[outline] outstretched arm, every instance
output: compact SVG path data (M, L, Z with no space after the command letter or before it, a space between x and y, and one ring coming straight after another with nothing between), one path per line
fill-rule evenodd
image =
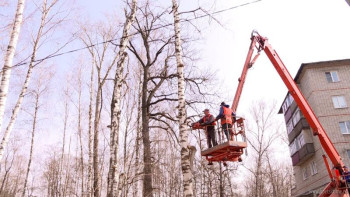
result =
M224 112L223 107L220 107L219 115L217 116L215 120L217 121L218 120L224 116Z

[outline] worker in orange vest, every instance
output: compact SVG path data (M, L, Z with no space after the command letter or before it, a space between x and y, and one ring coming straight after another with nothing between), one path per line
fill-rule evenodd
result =
M220 106L220 108L219 115L215 118L216 121L220 119L221 121L222 128L228 140L230 140L229 138L231 137L233 133L232 128L233 123L233 119L235 119L235 114L229 106L230 105L225 104L225 102L222 102ZM230 136L227 134L229 134L228 131L230 131Z
M216 124L214 116L211 115L208 108L203 111L205 115L203 118L196 122L200 123L201 126L204 126L206 132L207 138L208 149L209 148L210 148L217 145L217 143L215 135L215 126Z

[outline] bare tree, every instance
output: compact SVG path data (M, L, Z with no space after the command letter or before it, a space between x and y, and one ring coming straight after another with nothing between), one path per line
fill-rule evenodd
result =
M19 35L23 18L23 13L25 2L25 0L18 0L17 8L11 36L5 57L5 60L4 65L2 69L2 75L0 87L0 129L2 128L3 118L6 102L9 85L11 74L12 65L13 59L15 52ZM5 133L4 137L0 145L0 160L1 162L4 152L4 150L8 141L8 134Z
M114 86L111 107L111 124L110 153L111 151L110 158L110 166L108 182L108 191L107 196L111 197L118 196L119 175L118 168L118 148L119 144L118 140L119 136L120 120L121 106L120 108L121 97L122 85L124 78L123 74L124 70L125 59L127 58L126 47L129 41L129 30L135 18L136 12L137 1L133 0L132 2L130 14L126 16L126 23L125 21L122 37L120 41L120 48L117 56L119 59L114 80Z
M258 101L257 103L253 104L251 110L250 108L250 113L252 117L252 128L248 128L249 134L252 134L247 139L251 148L252 148L254 163L252 166L247 168L252 174L253 179L251 183L247 185L249 191L248 195L258 197L266 196L268 192L266 188L267 183L264 179L264 175L263 170L265 166L265 154L271 154L270 148L275 140L278 138L278 133L279 125L276 125L275 117L276 115L276 105L274 102L272 105L267 103L263 101Z
M47 92L48 88L48 82L50 79L52 75L49 73L45 72L41 72L39 77L35 88L31 93L33 94L35 102L34 107L34 111L32 115L32 126L31 143L30 148L28 165L26 171L26 175L24 184L23 188L22 197L24 197L27 191L26 192L28 185L28 179L31 168L32 161L34 150L34 144L35 134L37 130L39 108L41 107L40 100L41 97Z
M13 181L11 180L11 170L12 172L14 167L15 169L15 158L17 158L19 157L18 153L19 147L17 143L15 142L18 140L12 140L12 147L10 147L10 151L8 148L7 150L4 158L3 165L1 166L2 171L1 171L3 174L1 178L2 178L0 190L0 195L1 197L3 196L10 195L9 192L10 194L11 187L8 187L8 181ZM18 172L18 169L15 170L17 170L16 173Z
M184 70L184 66L182 58L182 52L180 28L180 20L178 10L178 5L176 0L172 0L173 5L172 10L174 18L175 42L175 51L177 66L178 88L178 101L179 105L178 107L179 129L180 133L181 155L181 160L183 179L183 188L184 196L189 197L193 196L192 177L192 173L190 163L190 151L188 147L188 136L189 128L186 122L187 117L186 113L185 100L186 102L185 95L185 87Z
M283 196L287 196L285 197L291 196L292 182L293 170L291 165L289 164L279 162L272 160L270 154L265 154L267 166L265 167L264 174L266 178L266 179L271 187L272 191L270 196L276 197Z
M164 38L164 36L158 35L153 36L152 26L158 23L160 19L165 13L165 11L159 14L152 13L148 1L145 6L142 7L140 11L142 15L136 17L136 24L134 27L141 37L146 58L144 59L141 54L144 52L139 52L131 40L130 43L130 50L135 56L142 67L143 73L142 83L141 104L142 137L143 145L143 161L144 165L143 172L143 196L152 196L153 191L152 180L152 162L150 134L150 120L151 115L150 110L151 105L158 104L151 101L168 76L168 64L169 58L163 59L164 63L159 74L158 73L152 77L150 76L153 68L159 63L159 59L158 59L163 52L164 48L171 42L171 38ZM144 18L148 18L147 20L143 20ZM152 86L148 85L152 82ZM157 83L157 79L159 79Z
M24 83L15 106L12 112L12 113L9 124L8 125L5 132L4 137L1 142L2 146L1 147L5 148L9 137L11 133L17 117L18 113L20 109L30 83L31 78L33 70L35 65L36 55L38 51L39 45L40 47L40 42L43 36L52 30L52 27L49 26L47 22L47 18L52 8L56 5L57 1L58 0L55 0L48 4L47 0L43 0L43 2L41 10L41 22L36 36L34 41L33 42L33 47L31 56L27 72ZM59 22L54 24L53 26L58 25L61 21ZM0 161L1 159L1 149L0 151ZM47 25L47 30L44 29ZM51 21L54 18L50 18Z
M116 37L118 30L114 24L100 26L94 29L90 29L86 27L82 27L83 34L81 39L88 48L90 55L91 53L92 60L97 72L97 89L95 101L93 139L93 188L94 196L97 197L101 195L101 181L99 165L99 152L98 154L99 142L101 112L103 104L102 96L103 92L103 88L108 77L111 71L116 64L118 59L118 53L115 53L112 47L110 40ZM101 46L93 44L96 42L95 39L99 39L103 40L103 44Z
M92 184L93 174L93 111L92 107L93 107L94 85L94 67L95 57L93 52L92 55L91 73L90 82L90 90L89 95L90 93L89 106L89 119L88 138L88 153L89 157L88 162L88 172L87 189L89 197L91 197L93 193L92 188L93 188Z
M71 100L77 111L77 139L79 142L80 156L79 161L76 161L77 165L76 164L76 168L80 170L81 174L80 173L81 182L76 182L77 185L81 184L80 189L81 195L83 195L85 191L85 171L84 154L83 123L83 82L84 84L83 77L83 67L82 62L79 62L78 68L74 69L78 72L73 75L71 80L72 80L69 84L70 86L74 88L76 95L77 99L75 102L72 98Z

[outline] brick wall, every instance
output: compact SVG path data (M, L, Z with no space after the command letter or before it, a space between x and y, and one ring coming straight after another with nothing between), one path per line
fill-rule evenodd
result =
M319 63L305 65L298 79L299 86L305 97L324 128L327 134L343 159L344 164L350 166L350 160L346 151L350 149L350 134L342 134L340 130L339 123L341 121L350 121L350 60L343 61L334 61ZM330 181L322 156L324 153L320 144L317 136L312 136L315 149L315 154L303 163L294 167L294 171L296 183L296 187L291 195L296 196L314 191L315 196L322 190L321 188ZM348 107L340 109L335 109L332 100L332 95L344 95ZM325 72L329 72L332 71L336 71L341 81L333 83L329 83L326 78ZM311 176L311 169L310 165L313 161L316 163L317 169L317 173ZM303 169L307 168L308 174L306 179L303 178ZM308 143L311 139L307 139Z

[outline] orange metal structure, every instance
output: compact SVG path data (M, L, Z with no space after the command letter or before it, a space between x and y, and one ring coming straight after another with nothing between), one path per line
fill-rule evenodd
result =
M253 31L251 37L251 43L241 76L239 79L239 83L232 106L232 110L236 111L241 95L248 70L252 67L259 55L262 50L264 51L270 60L285 84L293 98L308 122L313 132L313 135L318 137L322 147L328 156L333 165L333 169L331 170L328 164L327 159L324 159L326 166L328 170L331 181L325 188L320 195L321 197L329 196L348 197L349 195L341 180L341 177L343 173L343 167L344 165L339 154L331 141L311 108L301 92L294 81L287 69L280 58L277 53L268 42L268 39L259 35L256 31ZM252 59L253 53L255 48L257 49L257 55Z
M201 155L206 157L206 159L210 162L208 163L215 162L219 162L223 161L224 162L229 161L234 162L238 161L242 161L240 157L243 153L245 148L247 147L247 143L245 141L245 134L244 119L242 118L237 118L237 120L233 122L233 126L232 131L229 137L230 140L208 149L201 152ZM238 135L240 135L243 137L243 141L239 141L237 138ZM197 125L193 125L193 128L198 128Z

